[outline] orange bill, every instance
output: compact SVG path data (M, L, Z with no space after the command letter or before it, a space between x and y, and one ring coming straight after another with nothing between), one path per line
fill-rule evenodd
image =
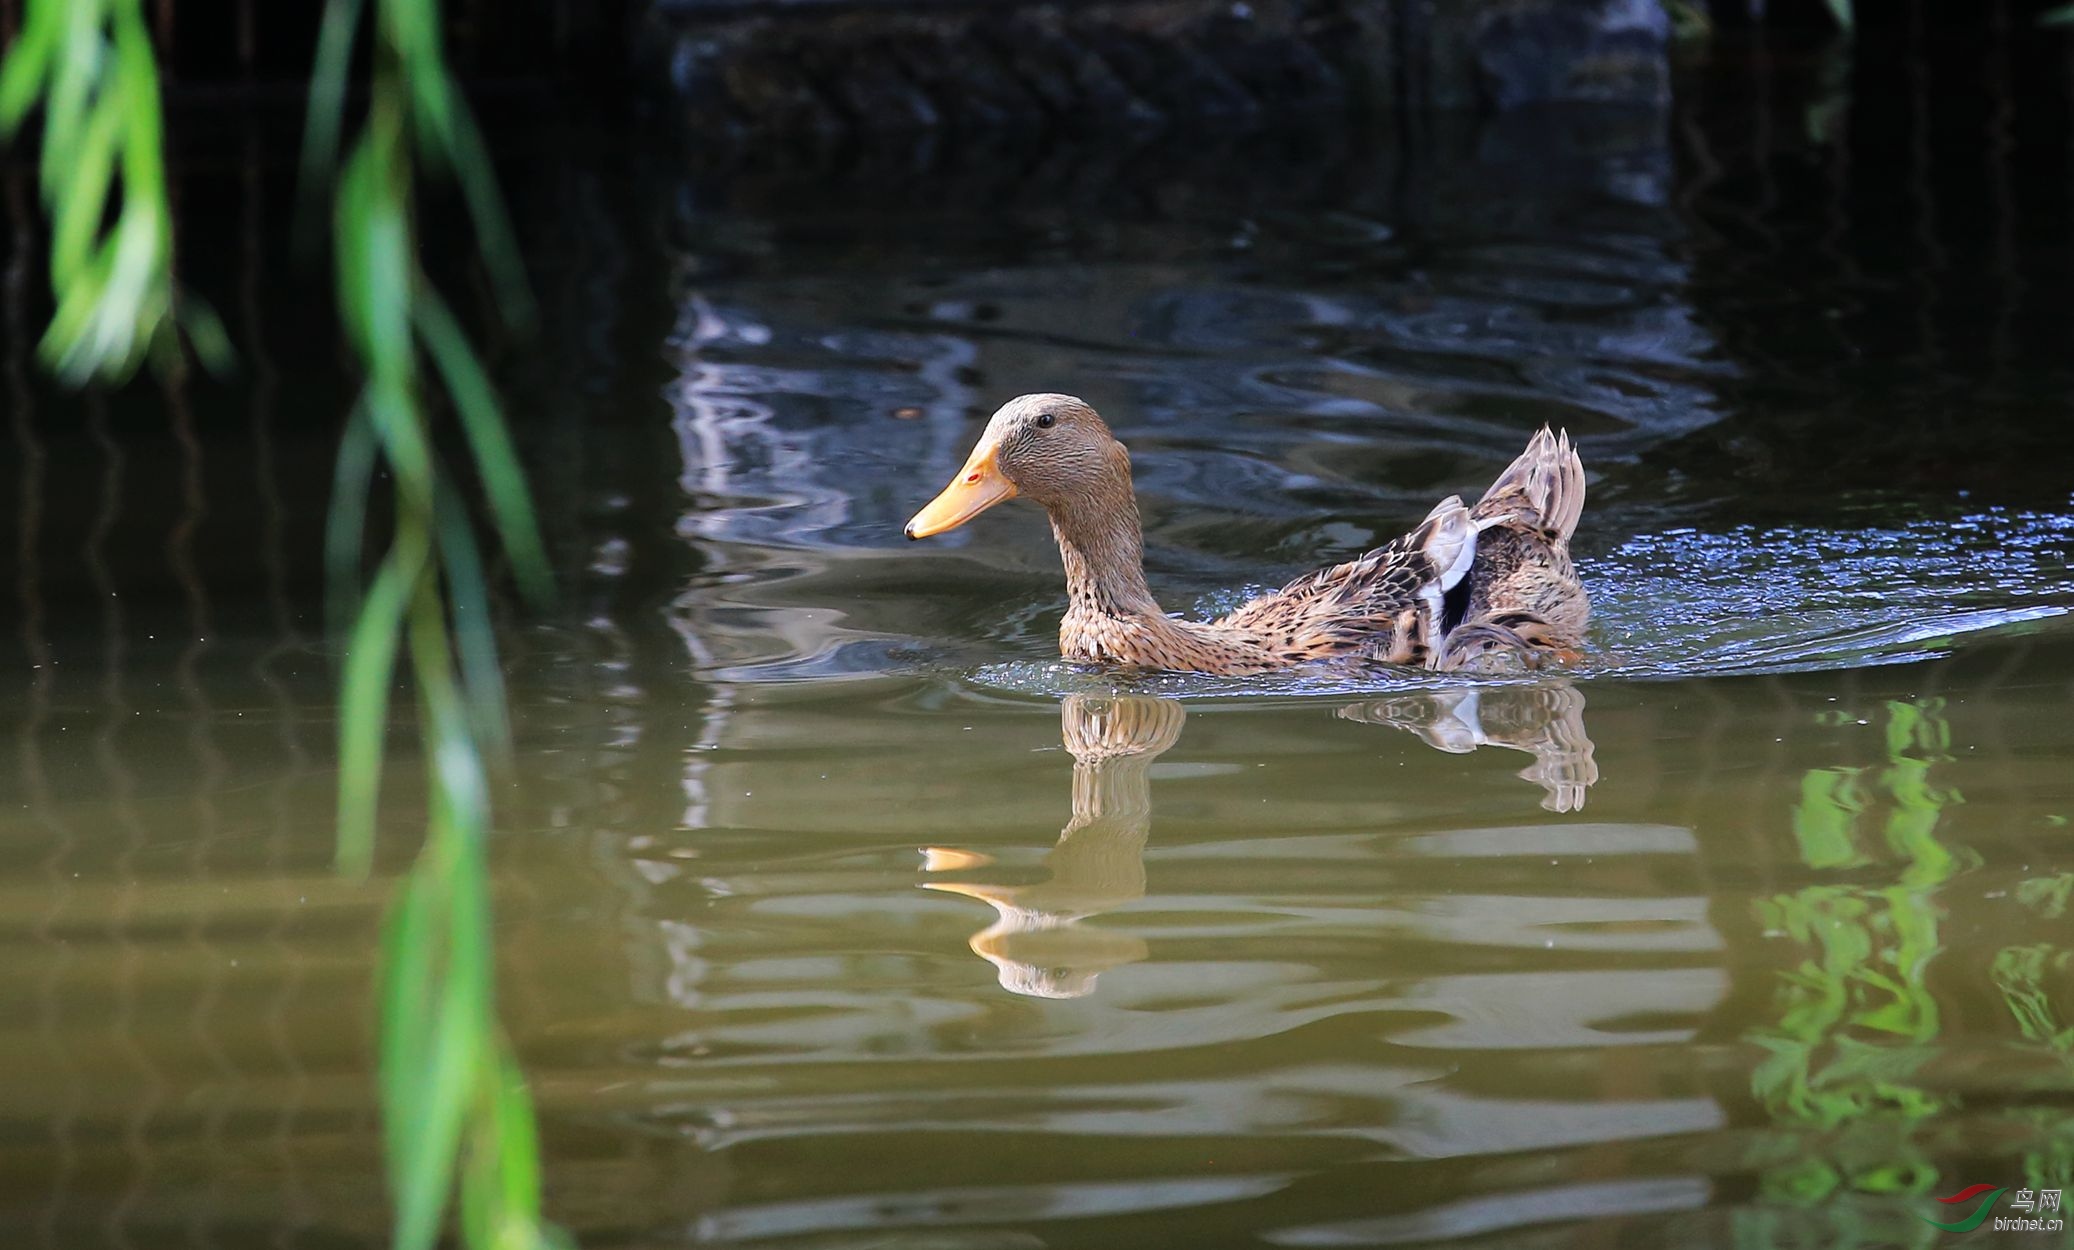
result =
M999 470L996 446L983 444L976 448L959 474L942 492L911 519L904 530L909 539L922 539L954 529L991 507L1016 495L1016 488Z

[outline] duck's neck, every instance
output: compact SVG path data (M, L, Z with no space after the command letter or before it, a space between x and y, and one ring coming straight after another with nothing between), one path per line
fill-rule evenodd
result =
M1100 617L1165 619L1150 592L1143 571L1142 534L1134 496L1127 482L1104 498L1050 510L1050 516L1063 561L1069 596L1068 615Z

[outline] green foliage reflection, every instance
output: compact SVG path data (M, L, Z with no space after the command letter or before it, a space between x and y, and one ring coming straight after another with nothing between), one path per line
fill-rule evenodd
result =
M2074 951L2056 942L2040 942L2002 948L1991 963L1991 978L2008 1009L2023 1043L2054 1055L2060 1070L2055 1092L2061 1096L2074 1084L2074 1023L2069 1023L2064 1006L2068 984L2074 981ZM2045 1098L2044 1104L2022 1108L2018 1113L2034 1132L2023 1159L2024 1183L2036 1187L2074 1188L2074 1122ZM2023 880L2015 891L2019 903L2042 918L2057 921L2064 915L2074 874L2062 873Z
M1831 878L1756 901L1757 918L1768 932L1801 948L1802 959L1777 975L1773 1022L1746 1035L1766 1053L1751 1074L1751 1090L1780 1133L1764 1141L1755 1154L1764 1203L1737 1213L1737 1241L1744 1246L1933 1246L1943 1234L1919 1218L1925 1202L1946 1181L2004 1180L2038 1188L2074 1186L2074 1123L2049 1103L1992 1112L2013 1154L2023 1142L2021 1175L1942 1177L1929 1151L1946 1148L1958 1096L1929 1088L1923 1070L1941 1054L1941 1017L1927 977L1940 949L1938 891L1979 858L1941 837L1941 823L1963 796L1932 775L1951 759L1951 733L1940 699L1886 704L1883 765L1814 769L1804 775L1790 825L1802 865ZM1962 970L1965 979L1990 982L2008 1009L2020 1042L2061 1074L2044 1078L2056 1094L2074 1086L2074 1027L2064 1007L2066 986L2074 976L2074 951L2054 941L2001 948L1987 968ZM2074 872L2024 879L2013 892L2018 905L2045 921L2062 918L2074 893Z
M2047 1047L2063 1055L2074 1056L2074 1027L2063 1023L2045 982L2050 974L2064 975L2074 963L2069 951L2044 943L2009 947L1999 951L1992 964L1992 976L2025 1039Z
M1950 732L1939 701L1887 703L1884 766L1813 769L1804 776L1791 823L1802 862L1809 869L1860 876L1872 865L1884 865L1887 883L1820 882L1755 902L1758 922L1806 952L1798 965L1780 973L1774 1001L1777 1022L1747 1035L1768 1054L1751 1073L1752 1092L1776 1124L1796 1130L1765 1163L1760 1186L1770 1206L1821 1210L1822 1220L1785 1220L1776 1208L1742 1212L1738 1232L1742 1244L1924 1244L1931 1231L1891 1205L1870 1207L1841 1200L1847 1195L1921 1195L1935 1184L1939 1173L1916 1142L1917 1128L1947 1108L1947 1102L1918 1083L1918 1073L1935 1055L1941 1015L1925 978L1940 948L1935 890L1958 873L1965 859L1938 840L1938 826L1946 809L1963 801L1957 790L1932 783L1932 766L1950 759Z

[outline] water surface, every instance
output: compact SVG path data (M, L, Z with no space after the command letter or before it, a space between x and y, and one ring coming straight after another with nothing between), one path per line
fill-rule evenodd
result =
M2074 497L2059 433L2074 368L2039 316L2065 317L2069 252L2040 228L2065 192L2010 155L1985 186L1988 236L1936 205L1979 191L1980 143L1865 106L1841 133L1798 125L1826 96L1722 105L1742 70L1697 75L1673 118L1563 116L1413 136L1323 127L1297 144L1038 164L1004 188L938 165L821 172L807 195L754 169L684 175L589 131L520 149L510 168L543 289L544 341L491 343L537 473L564 596L547 619L507 613L518 758L498 801L501 1001L543 1109L550 1210L588 1246L1935 1245L1938 1198L1977 1182L2047 1189L2074 1179L2069 819L2074 817ZM358 1246L382 1239L367 992L382 894L416 841L409 743L394 749L381 880L345 885L330 873L332 682L313 559L339 378L284 286L286 178L266 161L189 176L231 242L205 249L254 364L241 383L80 402L54 397L29 372L34 268L9 252L14 670L0 911L0 1225L10 1246ZM1479 489L1544 421L1571 430L1593 475L1579 553L1598 608L1592 655L1574 671L1475 683L1424 678L1118 679L1056 662L1060 575L1041 519L1011 506L935 543L903 543L898 524L948 478L996 402L1038 388L1086 395L1133 448L1154 588L1172 609L1203 612L1399 533L1441 495Z

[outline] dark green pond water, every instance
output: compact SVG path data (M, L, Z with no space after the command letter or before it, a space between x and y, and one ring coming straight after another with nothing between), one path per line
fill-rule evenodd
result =
M1967 78L1842 82L1835 64L1730 57L1689 75L1675 113L1346 129L1125 152L871 154L808 173L786 158L717 173L612 133L570 127L515 145L506 164L542 297L540 336L488 340L534 470L563 588L553 614L506 613L518 768L497 798L501 1003L543 1111L550 1212L589 1247L1937 1246L1968 1185L2041 1191L2074 1184L2074 605L2067 100ZM343 1248L379 1244L385 1224L370 1064L374 936L388 881L419 839L409 741L395 742L381 880L354 887L331 873L333 654L323 635L318 537L344 380L314 285L298 285L287 241L292 167L264 128L192 155L182 188L191 271L241 339L242 377L80 401L37 381L28 170L11 167L5 306L10 662L0 689L0 1245ZM1061 576L1041 517L1011 506L930 544L899 538L1001 399L1053 388L1100 406L1134 453L1154 587L1172 609L1203 612L1399 533L1441 495L1480 489L1543 421L1577 436L1592 484L1578 546L1597 610L1593 654L1573 672L1509 681L1112 679L1055 662Z

